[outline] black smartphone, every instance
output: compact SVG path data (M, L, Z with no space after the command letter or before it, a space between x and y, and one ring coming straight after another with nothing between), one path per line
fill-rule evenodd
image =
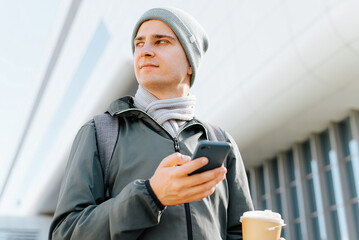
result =
M207 157L209 161L208 164L197 170L189 174L190 175L196 174L199 173L216 168L220 167L224 162L231 148L231 144L227 142L204 141L200 141L197 146L192 156L192 160L201 157Z

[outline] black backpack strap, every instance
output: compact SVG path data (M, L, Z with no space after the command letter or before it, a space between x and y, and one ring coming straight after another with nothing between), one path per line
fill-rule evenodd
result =
M207 131L208 136L209 140L214 141L227 141L225 134L223 130L217 126L212 125L208 123L203 122L204 125Z
M94 116L94 120L95 124L96 132L97 143L102 170L103 174L106 197L107 199L110 195L107 181L109 168L110 163L115 146L117 142L119 129L119 124L118 119L115 115L114 117L107 113Z

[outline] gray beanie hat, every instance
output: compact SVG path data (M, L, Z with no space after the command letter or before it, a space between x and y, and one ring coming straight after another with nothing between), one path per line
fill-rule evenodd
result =
M199 67L200 61L206 51L207 51L209 42L208 37L206 33L199 23L190 15L182 10L175 8L154 8L145 12L140 18L136 24L133 31L132 36L132 50L134 53L135 49L133 42L137 34L138 30L143 22L154 19L163 21L171 28L176 35L180 42L185 52L190 65L192 68L192 74L190 82L190 86L192 86L194 82L197 71Z

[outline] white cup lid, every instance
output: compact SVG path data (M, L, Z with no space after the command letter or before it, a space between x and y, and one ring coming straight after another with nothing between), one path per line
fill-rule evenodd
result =
M282 218L281 220L281 215L279 213L273 212L270 210L266 210L262 211L246 211L240 219L241 223L243 219L259 219L267 221L276 222L282 225L284 224L284 220Z

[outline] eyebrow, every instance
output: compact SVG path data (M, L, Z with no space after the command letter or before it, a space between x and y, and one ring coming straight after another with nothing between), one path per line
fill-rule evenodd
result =
M152 35L151 37L156 39L167 38L172 39L170 40L176 41L176 40L173 36L161 34L154 34L156 35ZM145 39L145 37L143 36L139 36L135 38L134 41L139 41Z

